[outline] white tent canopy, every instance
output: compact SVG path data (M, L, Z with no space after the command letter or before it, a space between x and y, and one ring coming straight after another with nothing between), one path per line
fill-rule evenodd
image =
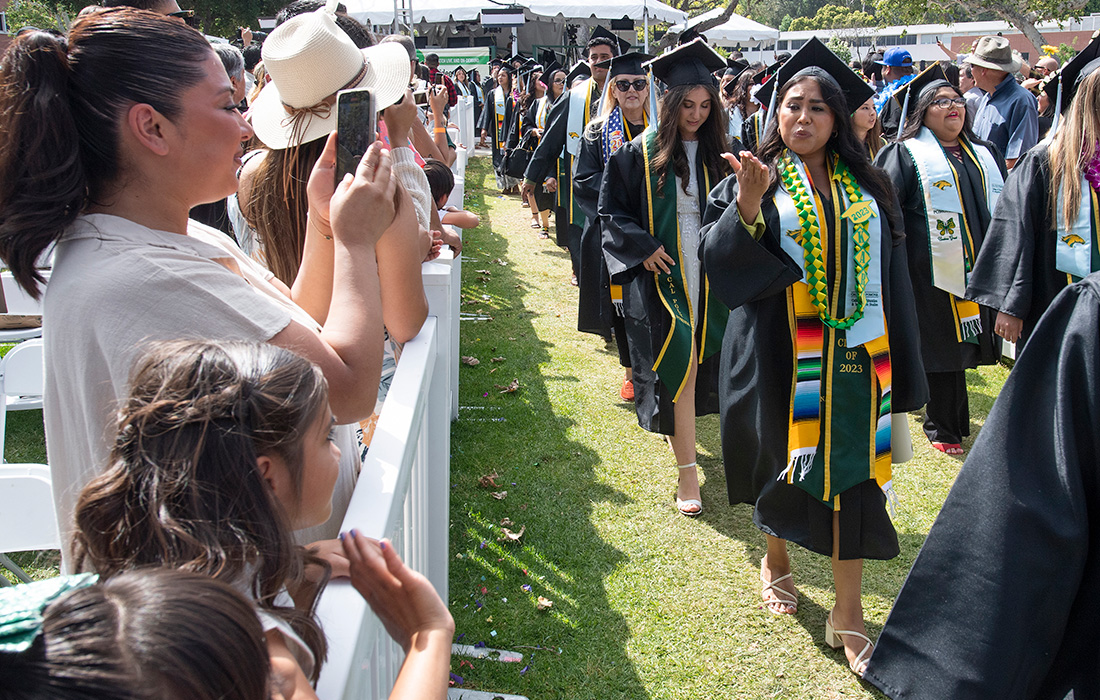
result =
M665 22L681 22L686 20L687 14L657 0L596 0L586 3L574 1L574 4L560 4L551 0L519 0L519 4L528 8L535 14L547 17L561 17L572 20L586 20L593 19L605 21L626 17L641 22L647 12L650 21Z
M709 42L719 45L754 44L759 42L774 41L778 40L780 33L778 29L774 29L737 14L733 14L726 22L701 32ZM672 26L669 31L681 32L704 21L721 15L723 8L716 8L692 18L686 22Z
M529 19L534 16L580 21L594 20L607 21L624 17L643 22L647 11L650 22L683 22L688 17L685 13L657 0L597 0L592 3L561 5L549 0L518 0L517 4L526 8ZM415 25L423 23L470 22L477 21L482 9L500 9L504 4L490 0L411 0L413 15L412 20ZM363 23L382 25L392 23L394 16L394 0L343 0L350 16Z

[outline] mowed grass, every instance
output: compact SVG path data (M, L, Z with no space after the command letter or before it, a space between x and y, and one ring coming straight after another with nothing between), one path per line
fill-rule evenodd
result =
M462 311L472 317L462 322L461 355L478 359L478 365L461 365L460 416L452 428L450 604L460 642L523 652L520 664L453 657L452 670L468 688L523 694L533 700L597 698L816 698L883 697L849 673L842 652L827 649L822 640L825 617L833 602L829 560L790 546L801 599L797 616L773 616L760 603L758 572L765 539L753 525L749 506L728 506L716 415L699 420L699 458L705 514L694 521L677 515L672 498L676 475L671 452L661 438L638 428L632 406L617 397L622 377L614 347L576 330L577 289L569 286L569 255L551 240L538 240L518 196L501 197L495 188L489 158L472 159L467 174L467 206L483 217L481 226L466 233ZM915 414L909 418L916 458L894 469L901 506L896 520L902 555L889 562L867 562L864 587L866 620L873 639L882 628L892 603L962 463L930 448ZM968 373L975 436L1007 376L1007 369L995 366ZM511 542L503 530L524 534ZM540 612L539 596L553 603ZM516 379L518 391L503 392Z

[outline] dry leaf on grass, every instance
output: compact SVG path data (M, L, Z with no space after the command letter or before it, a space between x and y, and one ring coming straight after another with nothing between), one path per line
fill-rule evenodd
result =
M500 393L513 393L518 390L520 385L518 379L519 378L514 378L511 384L507 386L494 385L496 388L501 390Z
M502 356L500 357L491 358L491 362L501 362L505 361L505 357Z
M505 542L516 542L522 537L525 531L525 525L520 528L519 532L514 532L504 526L501 529L503 536L498 538L498 541Z
M491 496L495 499L502 500L507 497L508 491L501 491L499 492L491 492Z
M471 366L476 366L480 364L480 361L476 357L470 356L461 356L461 363Z
M480 487L484 488L499 487L499 486L495 481L499 474L494 473L492 474L480 476L478 483Z
M553 603L551 600L540 595L537 600L537 607L539 611L544 611L552 607Z
M505 517L506 518L502 519L500 525L505 527L514 525L513 524L513 523L509 518Z

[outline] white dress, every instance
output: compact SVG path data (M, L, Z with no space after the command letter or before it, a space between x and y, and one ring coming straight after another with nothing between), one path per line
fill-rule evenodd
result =
M699 307L701 264L698 253L700 242L701 212L699 204L699 186L696 168L696 160L698 149L698 141L683 141L689 166L689 177L686 194L681 178L677 177L676 185L677 203L677 215L683 264L689 301L696 324Z

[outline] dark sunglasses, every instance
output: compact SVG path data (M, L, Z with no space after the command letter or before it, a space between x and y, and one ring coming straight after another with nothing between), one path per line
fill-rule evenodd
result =
M647 79L641 78L632 81L622 80L617 80L614 84L617 90L624 92L628 92L632 87L635 91L640 92L648 88L648 83Z
M199 21L194 15L194 10L180 10L180 11L169 13L167 16L181 19L187 26L198 29Z

